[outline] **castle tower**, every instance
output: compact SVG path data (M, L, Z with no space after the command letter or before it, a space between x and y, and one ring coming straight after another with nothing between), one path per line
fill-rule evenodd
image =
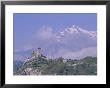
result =
M41 48L36 49L38 50L38 55L41 56Z
M35 57L41 57L42 53L41 55L41 48L37 48L37 50L35 52Z

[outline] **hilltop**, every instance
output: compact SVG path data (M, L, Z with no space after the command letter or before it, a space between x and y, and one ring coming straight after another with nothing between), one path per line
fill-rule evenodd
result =
M65 59L62 57L61 57L54 59L50 59L45 56L41 55L42 56L37 56L33 58L32 57L28 60L23 63L22 66L18 67L20 68L14 72L14 75L96 75L97 73L97 58L95 57L86 57L79 60Z

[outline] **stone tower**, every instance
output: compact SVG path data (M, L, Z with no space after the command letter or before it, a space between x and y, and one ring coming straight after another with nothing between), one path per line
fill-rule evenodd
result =
M35 57L41 57L42 53L41 52L41 48L37 48L37 50L35 50Z

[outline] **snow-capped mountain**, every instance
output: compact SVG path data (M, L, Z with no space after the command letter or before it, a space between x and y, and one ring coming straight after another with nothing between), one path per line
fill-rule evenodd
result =
M76 51L80 50L84 48L93 47L95 47L97 44L96 32L94 31L88 31L78 27L74 25L72 26L74 27L68 28L59 33L60 34L56 36L59 36L57 38L59 43L61 43L61 45L66 45L64 47L71 50L72 48L72 51Z
M32 48L36 48L41 47L43 51L44 55L50 58L56 58L61 56L65 58L76 59L85 58L83 57L90 56L96 56L97 54L97 35L96 31L89 31L81 28L75 25L74 25L71 27L66 28L62 31L58 32L54 32L54 29L53 29L49 27L44 27L38 30L35 35L36 35L32 41L28 43L30 44L28 45L32 45ZM26 45L25 46L26 48Z
M62 36L65 36L65 34L72 34L70 35L79 34L83 34L88 35L88 36L93 38L96 37L97 34L96 31L91 31L85 30L75 25L71 26L73 27L68 28L63 31L60 32L61 37Z

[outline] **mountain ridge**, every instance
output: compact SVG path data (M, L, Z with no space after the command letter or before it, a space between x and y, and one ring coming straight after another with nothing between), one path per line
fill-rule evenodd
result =
M41 56L33 59L29 58L31 59L27 61L22 64L22 66L15 72L14 70L14 75L96 75L97 73L97 58L95 57L87 57L80 60L70 60L72 59L65 60L64 58L60 57L53 60L54 59L46 59L46 57L43 57Z

